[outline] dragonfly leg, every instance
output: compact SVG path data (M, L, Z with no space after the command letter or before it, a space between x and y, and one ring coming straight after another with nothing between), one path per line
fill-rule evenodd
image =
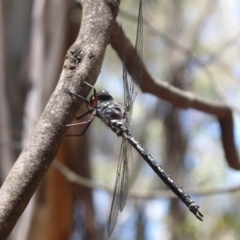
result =
M86 124L86 126L82 132L83 133L77 134L68 134L65 136L80 136L84 135L84 134L87 130L90 125L94 119L96 115L94 114L93 113L90 119L83 122L71 124L66 125L67 127L71 127L75 126L84 125ZM86 115L86 114L87 113L83 114Z
M92 88L93 90L94 88L94 86L83 80L82 83L83 83L88 86Z
M94 93L94 95L96 95L96 91L95 87L88 83L89 82L83 81L81 82L88 86L92 88Z
M71 95L74 95L83 100L84 102L89 103L89 101L85 98L78 94L70 91L71 90L65 89L64 90L65 92Z
M80 95L70 91L71 90L65 89L64 90L65 92L71 95L75 95L76 96L85 102L85 104L88 110L89 110L89 105L88 107L89 101L88 100Z
M75 117L75 119L79 120L80 119L87 115L92 113L94 110L95 109L91 109L89 110L85 113L84 114L79 116L80 117Z
M84 117L89 114L93 114L91 113L95 110L93 109L88 110L86 113L85 113L79 116L80 117L76 117L74 118L78 120ZM81 124L85 122L79 122L81 123L70 124L64 125L68 127L79 125L83 125Z

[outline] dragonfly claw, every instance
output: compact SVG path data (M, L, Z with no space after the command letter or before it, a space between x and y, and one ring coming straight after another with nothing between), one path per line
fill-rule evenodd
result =
M194 203L193 203L189 206L189 210L201 221L203 221L203 217L204 217L202 213L198 210L199 208L199 206Z

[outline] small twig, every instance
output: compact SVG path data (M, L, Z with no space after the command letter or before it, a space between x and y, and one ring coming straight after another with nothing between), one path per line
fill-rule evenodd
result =
M106 191L111 194L113 193L113 189L110 188L98 183L94 181L78 175L71 170L59 161L54 161L52 165L55 169L59 171L68 181L79 185L82 186L93 189L101 189ZM186 192L191 195L198 196L208 196L220 194L225 194L231 192L235 192L240 190L240 185L235 185L237 186L222 187L218 187L207 189L186 189ZM165 190L148 192L133 190L129 192L129 196L135 198L145 199L162 198L177 198L177 197L173 192L169 190Z

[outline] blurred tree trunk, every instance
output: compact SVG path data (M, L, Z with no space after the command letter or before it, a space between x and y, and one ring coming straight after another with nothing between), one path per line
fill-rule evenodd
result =
M168 173L174 176L174 180L181 186L184 178L185 168L184 161L187 149L187 143L188 141L187 136L184 135L182 128L182 124L180 118L180 111L172 106L168 104L168 109L164 119L164 127L166 140L165 144L165 154L164 167ZM186 74L185 65L188 59L180 55L175 48L169 50L170 54L169 55L169 68L166 74L166 79L170 84L183 90L186 89ZM183 239L181 232L181 223L184 223L186 214L186 211L181 208L181 204L179 199L171 199L169 209L170 222L169 231L172 239L177 240ZM173 39L179 39L184 38L183 30L182 7L182 1L172 0L171 3L171 14L172 18L169 24L170 33Z
M168 108L164 119L165 141L165 148L164 167L169 174L173 176L175 181L181 185L181 181L184 177L184 160L186 152L187 142L187 137L183 135L181 123L179 117L180 112L171 105L167 104ZM175 49L170 49L171 54L169 54L170 57L169 62L170 64L169 69L166 74L167 78L166 79L169 83L182 89L184 88L185 83L184 72L185 74L184 65L182 68L182 60L180 56L176 53ZM186 211L183 211L180 206L181 202L177 199L171 199L169 209L170 222L169 231L171 235L171 239L180 240L181 238L180 230L181 228L179 224L184 221ZM171 0L171 15L172 17L170 23L169 30L174 39L177 37L181 36L182 28L182 6L181 1Z
M141 204L139 204L139 206L135 208L137 218L136 225L137 226L136 229L136 235L135 239L138 240L144 240L146 235L146 220L144 216L145 207L145 203Z
M180 118L180 111L174 108L170 107L168 113L165 117L164 121L165 129L166 143L165 150L166 148L165 156L165 160L164 167L169 174L170 172L173 177L174 175L174 180L180 184L180 186L183 181L185 172L185 166L184 161L187 148L187 144L188 140L184 133L183 134ZM172 199L169 207L170 225L170 230L172 237L172 239L177 240L184 239L181 235L181 223L183 223L187 212L184 208L181 207L182 202L178 199Z
M4 11L4 15L5 30L6 35L5 42L7 43L5 46L5 62L6 84L5 88L7 97L7 101L9 106L9 111L10 117L9 122L11 125L11 137L14 143L13 147L14 159L16 159L21 151L20 144L22 137L24 106L25 102L26 94L29 88L27 70L28 61L27 57L29 49L31 21L32 5L32 0L21 1L13 0L8 1L2 1Z
M166 171L170 173L179 184L181 187L186 170L184 162L188 147L188 136L183 132L181 119L183 119L184 113L168 104L168 110L164 120L166 141L165 163ZM178 39L179 42L188 49L192 50L196 47L199 33L205 18L208 15L212 8L212 3L208 1L203 1L201 5L201 9L198 17L195 22L193 22L187 32L184 31L183 2L175 0L172 0L171 11L169 25L170 33L173 39ZM191 61L191 57L178 51L175 47L169 50L169 61L168 68L166 72L166 80L173 86L186 91L191 91L191 84L188 78L188 65ZM172 237L172 239L177 240L187 239L188 236L182 235L182 231L181 224L183 227L184 220L187 212L181 208L180 200L176 199L172 199L170 206L170 213L171 219L170 230Z
M9 102L7 98L7 94L5 90L7 85L7 78L5 68L6 70L6 34L4 14L2 0L0 3L0 60L0 117L0 130L1 134L0 143L0 184L2 184L8 173L11 168L14 161L13 152L11 147L12 143L11 136L10 121Z
M26 80L24 83L22 78L23 68L27 65L26 58L27 46L29 42L29 36L31 8L31 0L22 2L11 0L13 1L1 1L0 25L2 26L0 35L1 37L0 41L3 48L0 53L2 62L0 66L4 66L4 69L0 69L1 89L1 110L1 125L0 130L3 137L1 147L3 147L1 153L0 160L3 164L0 169L1 176L5 178L21 150L21 133L23 125L23 118L24 94L24 86L26 89ZM16 235L14 233L7 239L16 239ZM7 111L2 108L5 104ZM24 226L21 231L25 231Z

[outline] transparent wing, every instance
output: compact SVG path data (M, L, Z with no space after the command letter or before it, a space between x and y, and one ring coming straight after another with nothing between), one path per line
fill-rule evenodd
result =
M121 34L122 38L122 50L123 70L123 74L124 96L124 104L126 109L127 115L126 113L127 127L129 124L131 119L133 103L139 90L139 87L141 83L142 77L142 60L141 62L142 54L142 49L143 33L143 29L142 8L142 1L140 1L138 19L137 32L135 46L133 59L134 59L132 75L130 80L128 80L126 66L125 48L125 44L123 38L123 33Z
M130 178L132 165L132 149L131 145L127 142L125 138L123 138L121 146L121 149L118 164L117 173L113 197L111 208L108 225L108 236L110 236L111 235L116 224L117 219L119 211L122 211L125 205L128 193L129 187Z
M134 58L132 76L130 80L128 80L127 75L126 63L125 48L125 44L123 40L123 33L121 28L122 55L123 67L123 74L124 96L124 103L126 114L126 127L128 127L131 119L133 103L139 90L139 86L141 82L142 74L142 65L141 61L142 53L143 22L142 21L142 1L140 0L137 31L136 41L135 46L133 58ZM115 185L113 197L108 225L108 236L110 236L116 224L117 219L119 211L122 211L125 205L128 193L129 187L129 179L132 165L132 150L131 146L125 138L122 141L122 142L118 165Z

